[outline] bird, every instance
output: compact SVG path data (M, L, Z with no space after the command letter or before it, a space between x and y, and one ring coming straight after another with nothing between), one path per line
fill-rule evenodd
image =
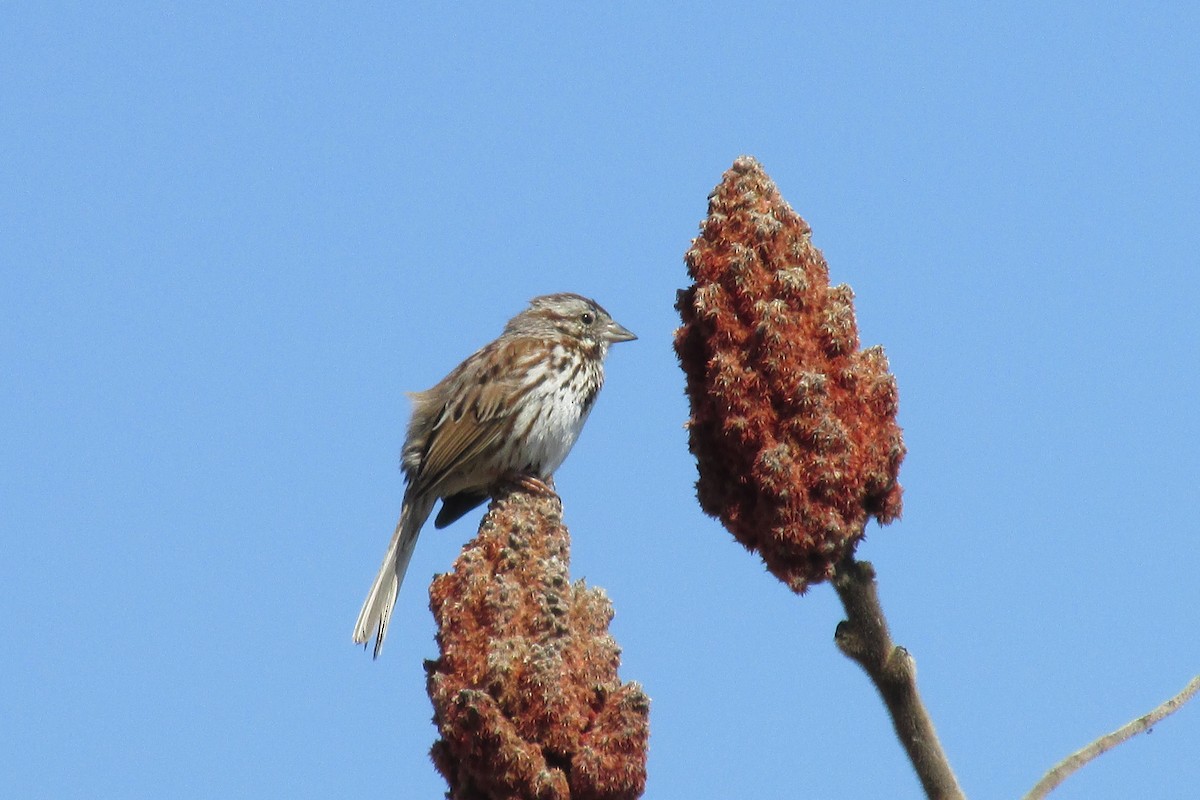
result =
M508 321L499 337L473 353L428 391L409 393L413 406L400 461L406 484L399 518L382 563L354 625L353 642L365 646L374 635L373 659L380 655L398 593L421 530L439 498L442 504L433 525L442 529L485 502L501 483L515 481L530 489L552 491L550 481L577 441L604 380L604 365L610 345L638 338L593 300L570 292L534 297L526 308Z

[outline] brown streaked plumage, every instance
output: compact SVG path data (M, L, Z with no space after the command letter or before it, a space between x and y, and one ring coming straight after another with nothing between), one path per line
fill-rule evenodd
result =
M602 384L604 363L610 344L637 338L594 301L575 294L561 293L534 298L527 309L510 320L499 337L466 359L433 388L412 394L413 409L401 460L407 484L399 520L382 564L354 626L353 642L364 645L375 635L374 657L379 656L396 598L421 528L439 498L443 502L434 526L445 527L485 501L498 481L517 477L536 486L552 476L574 445Z

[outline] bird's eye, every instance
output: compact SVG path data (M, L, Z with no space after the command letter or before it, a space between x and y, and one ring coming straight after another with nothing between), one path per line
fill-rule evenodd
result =
M584 312L580 318L583 324L589 326L593 323L595 318L593 314L589 312Z

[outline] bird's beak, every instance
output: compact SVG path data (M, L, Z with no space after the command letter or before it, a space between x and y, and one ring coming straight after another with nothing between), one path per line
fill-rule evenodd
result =
M608 342L612 343L636 340L638 337L633 333L618 323L610 320L604 331L605 338Z

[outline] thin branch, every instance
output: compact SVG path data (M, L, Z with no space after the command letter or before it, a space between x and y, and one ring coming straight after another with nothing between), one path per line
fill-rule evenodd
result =
M892 641L878 596L874 569L869 562L858 562L847 555L837 566L832 582L845 608L847 619L838 624L835 634L835 643L844 654L862 667L876 687L890 713L897 736L904 747L929 800L964 800L964 796L939 741L931 719L921 700L917 689L915 663L910 654Z
M1158 722L1176 711L1200 691L1200 674L1189 682L1183 690L1145 715L1094 741L1056 764L1025 796L1024 800L1042 800L1068 777L1089 762L1138 734L1147 731Z

